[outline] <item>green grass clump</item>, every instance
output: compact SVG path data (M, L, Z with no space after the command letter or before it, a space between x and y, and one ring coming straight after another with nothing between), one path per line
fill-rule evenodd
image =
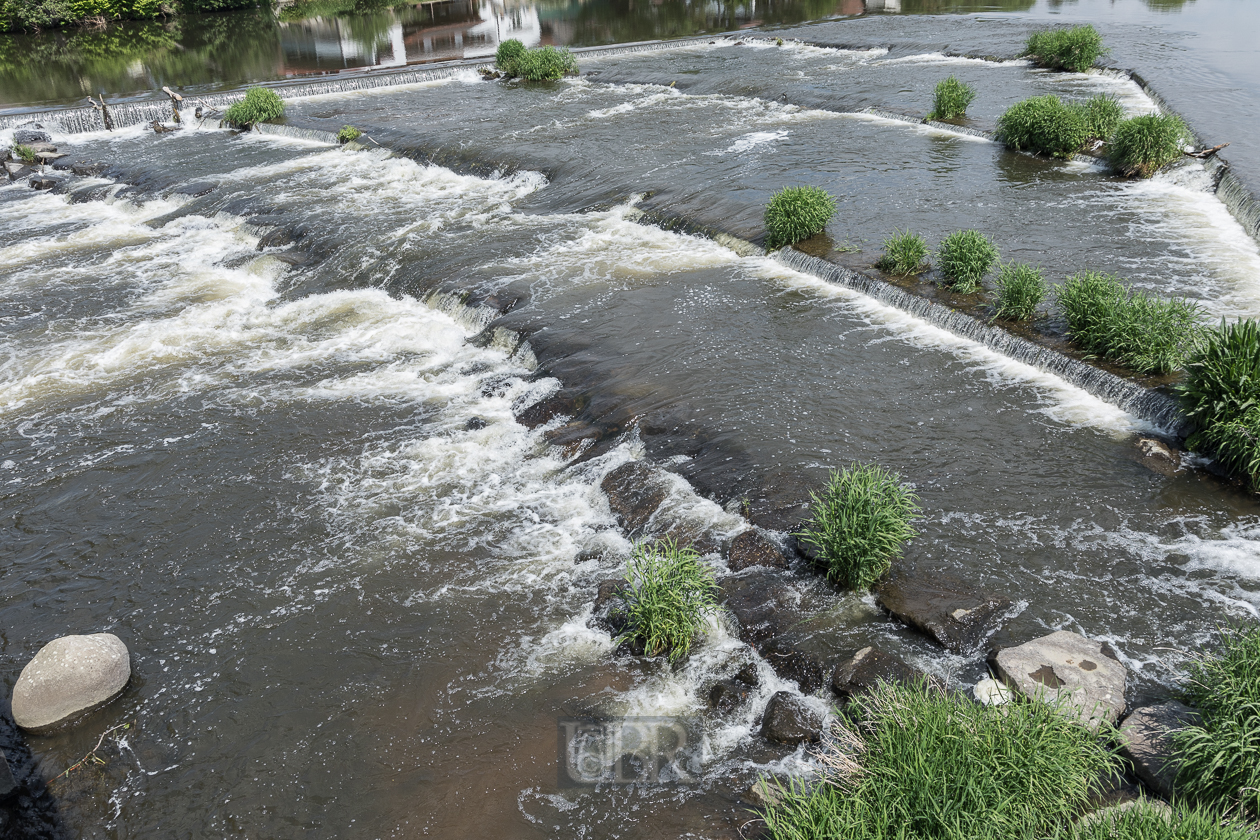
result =
M934 103L932 111L928 116L929 119L951 119L964 117L968 106L974 99L976 94L971 86L958 80L955 76L951 76L937 84L934 93Z
M254 124L283 116L285 107L280 97L272 91L261 87L247 89L244 99L231 105L224 114L224 121L240 128L246 128Z
M522 42L516 39L509 39L500 43L495 53L495 64L498 69L509 77L514 77L518 75L518 63L528 50Z
M1225 822L1220 815L1205 809L1188 809L1170 813L1148 801L1143 801L1138 805L1080 820L1071 832L1063 832L1063 836L1076 840L1254 840L1255 835L1244 826Z
M920 236L908 230L895 232L883 241L884 253L876 263L876 267L891 274L906 276L920 273L927 268L926 259L929 253L925 240Z
M344 125L337 134L337 141L343 145L354 141L361 137L363 133L353 125Z
M1071 28L1042 30L1029 35L1024 54L1040 66L1083 73L1092 66L1098 58L1108 51L1103 46L1102 37L1090 24Z
M1024 99L1009 108L998 119L997 130L1000 140L1011 149L1026 150L1066 159L1081 149L1090 137L1090 126L1082 110L1071 106L1052 94Z
M626 569L630 586L617 594L623 603L620 611L626 620L626 628L616 642L628 641L647 656L667 655L671 663L688 654L695 637L703 627L706 617L716 612L718 608L715 596L717 589L713 572L692 547L679 547L671 538L652 544L638 544Z
M831 579L852 590L866 590L891 568L892 559L900 554L903 544L917 534L911 523L920 517L917 497L895 474L873 465L856 465L831 474L828 486L822 494L812 493L811 514L798 538L818 549Z
M1183 121L1174 114L1158 114L1134 117L1120 122L1109 142L1108 149L1108 159L1113 169L1129 178L1135 176L1146 178L1153 176L1159 169L1181 156L1184 144L1189 140L1189 133Z
M972 293L980 289L981 280L999 257L998 249L982 234L973 230L960 230L947 235L942 241L938 249L937 259L938 265L948 285L957 292Z
M1090 731L1046 702L1017 702L998 707L980 705L959 694L941 691L923 680L914 685L881 682L873 691L854 697L820 757L826 771L821 783L796 783L763 814L774 840L818 840L822 838L868 840L1041 840L1055 835L1086 807L1092 785L1114 764L1114 756Z
M27 163L34 163L36 158L36 154L33 148L24 144L14 144L11 149L14 156Z
M1139 373L1169 373L1181 369L1186 363L1188 355L1203 332L1200 307L1185 299L1168 299L1129 289L1115 276L1094 272L1082 272L1071 277L1062 285L1055 288L1058 305L1067 319L1069 335L1076 344L1088 353L1115 361Z
M1245 476L1254 490L1260 488L1260 325L1254 320L1241 320L1228 325L1223 320L1218 327L1205 331L1185 364L1185 377L1177 389L1179 399L1188 418L1200 429L1187 440L1191 448L1214 454L1224 466Z
M577 72L576 60L570 52L548 46L527 51L516 60L516 72L512 75L517 75L528 81L554 81Z
M1188 727L1173 734L1174 752L1180 762L1177 778L1178 793L1196 801L1240 808L1251 820L1260 815L1260 626L1227 628L1223 629L1219 653L1203 655L1190 663L1190 678L1186 687L1187 701L1202 713L1202 725Z
M1011 320L1024 320L1032 318L1037 307L1046 296L1049 287L1040 268L1024 263L1016 263L1012 262L1000 267L996 285L996 307L995 316Z
M787 187L774 194L766 206L764 219L767 232L766 247L771 250L787 246L822 232L838 208L835 201L824 189L816 187Z
M1125 117L1123 107L1116 98L1105 95L1097 95L1081 103L1070 103L1068 107L1077 108L1086 121L1088 138L1107 141L1112 136Z

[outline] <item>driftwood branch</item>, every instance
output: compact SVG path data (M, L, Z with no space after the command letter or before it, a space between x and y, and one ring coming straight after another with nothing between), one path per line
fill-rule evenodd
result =
M1208 149L1192 152L1185 153L1187 156L1200 159L1210 158L1222 149L1230 145L1231 144L1227 142Z
M102 733L96 744L90 752L77 762L51 781L55 782L66 777L75 770L89 763L101 765L107 763L97 755L97 751L100 749L108 735L120 729L129 729L133 722L124 722L108 729Z

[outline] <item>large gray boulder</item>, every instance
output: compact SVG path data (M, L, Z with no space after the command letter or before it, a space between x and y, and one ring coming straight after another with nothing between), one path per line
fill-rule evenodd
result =
M1195 709L1177 701L1168 701L1135 709L1120 725L1121 754L1133 764L1135 774L1148 788L1165 799L1172 799L1175 793L1175 779L1178 768L1173 755L1171 733L1201 723L1201 717Z
M1001 650L989 661L997 676L1021 694L1056 704L1063 713L1076 717L1084 724L1096 731L1102 720L1113 724L1124 710L1126 672L1109 646L1069 631L1058 631L1018 646Z
M122 641L113 634L104 633L89 635L75 635L59 638L44 646L24 668L13 690L12 715L18 726L31 731L45 731L71 717L106 704L121 693L129 680L131 672L128 650Z

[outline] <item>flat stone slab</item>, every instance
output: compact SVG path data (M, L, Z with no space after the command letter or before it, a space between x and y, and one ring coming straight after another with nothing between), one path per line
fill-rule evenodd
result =
M972 652L1000 628L1011 605L1010 600L979 590L945 573L919 573L906 570L894 570L890 577L875 586L875 596L879 606L904 623L927 635L951 652L963 653Z
M1096 730L1102 720L1113 724L1125 709L1126 672L1109 646L1069 631L1059 631L999 652L989 660L998 678L1025 696L1057 704L1063 713L1077 717L1085 725Z
M131 673L128 649L116 635L103 633L90 635L75 635L59 638L44 646L24 668L13 690L12 711L14 720L19 727L36 732L45 731L71 717L108 703L124 690Z
M1135 774L1151 791L1166 799L1174 798L1177 767L1173 754L1171 732L1201 724L1201 717L1196 710L1178 701L1168 701L1138 708L1125 718L1120 727L1121 754L1133 764Z
M867 647L860 650L850 658L840 662L832 673L831 684L836 694L846 699L871 690L881 681L893 683L912 684L927 676L923 671L906 663L897 656L872 647Z

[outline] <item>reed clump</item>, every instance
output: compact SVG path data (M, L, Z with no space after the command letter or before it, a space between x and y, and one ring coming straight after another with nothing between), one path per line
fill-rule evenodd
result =
M924 679L913 685L882 682L874 689L853 699L821 748L819 757L825 773L819 783L795 782L763 816L775 840L915 838L921 840L1034 840L1058 836L1084 810L1097 778L1115 765L1114 755L1090 731L1046 702L1016 702L999 707L977 704L959 694L940 690Z
M937 264L947 284L955 291L962 293L973 293L981 289L981 281L999 257L998 249L982 234L973 230L959 230L948 235L942 240L937 253Z
M766 249L772 250L790 245L823 232L827 224L835 214L837 206L833 197L820 187L787 187L774 194L766 206L764 221L767 232Z
M928 119L957 119L965 116L967 108L976 96L974 88L952 75L937 84L934 91L934 102L932 111L928 115Z
M1092 67L1096 60L1107 52L1100 34L1091 24L1074 27L1042 30L1032 33L1029 37L1023 54L1039 66L1082 73Z
M501 43L496 51L495 63L497 68L509 78L519 77L529 81L554 81L577 72L576 58L567 50L561 50L550 46L528 50L520 40L510 39Z
M927 261L929 250L923 237L908 230L902 231L895 231L883 241L883 254L874 266L893 275L908 276L918 274L929 267Z
M616 642L627 642L647 656L666 655L672 663L688 654L695 638L704 627L706 619L718 610L716 599L717 587L712 569L704 563L693 548L680 546L670 538L651 544L637 544L627 567L628 587L617 594L622 603L618 611L625 618L625 629Z
M1012 262L1000 267L995 286L995 300L996 304L994 317L1017 321L1028 320L1034 316L1038 305L1044 300L1048 292L1048 285L1040 268L1029 264Z
M1067 158L1080 151L1092 140L1109 140L1123 119L1123 108L1115 98L1099 95L1083 102L1065 101L1054 95L1043 95L1022 100L1009 108L998 118L997 131L1000 140L1008 147L1017 150L1024 150L1059 158Z
M866 590L890 569L893 558L900 555L904 543L917 535L912 523L920 517L917 497L895 474L875 465L855 465L830 474L828 487L821 494L812 493L811 514L798 538L817 549L831 579L847 589Z
M1199 428L1187 441L1192 448L1214 455L1226 468L1245 477L1253 491L1260 491L1260 324L1250 319L1227 324L1223 319L1219 326L1205 331L1185 364L1185 377L1176 390L1187 417Z
M1117 362L1139 373L1170 373L1186 365L1188 355L1203 332L1200 307L1188 300L1164 298L1126 287L1116 276L1095 272L1082 272L1068 278L1064 284L1055 288L1058 305L1066 318L1070 339L1088 353Z
M1130 118L1119 123L1108 145L1108 161L1115 171L1128 177L1150 178L1161 168L1179 158L1190 135L1183 121L1174 114L1153 114Z
M244 99L233 104L224 112L224 121L238 128L247 128L257 123L282 117L285 110L283 100L273 91L259 87L254 87L247 90Z
M337 142L343 145L353 142L362 136L363 132L353 125L344 125L337 133Z

